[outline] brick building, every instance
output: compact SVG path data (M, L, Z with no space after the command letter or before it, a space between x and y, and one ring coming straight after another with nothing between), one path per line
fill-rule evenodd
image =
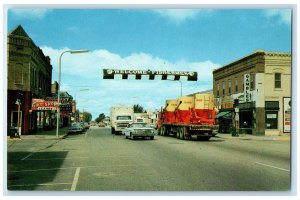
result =
M267 52L259 50L251 54L222 67L213 71L213 91L215 98L216 106L219 110L217 117L220 123L221 132L229 132L232 127L242 130L250 134L261 135L275 135L283 133L289 133L291 125L291 53Z
M22 128L22 134L29 134L38 130L38 128L47 128L50 124L49 120L51 120L51 111L33 111L31 108L32 98L43 99L51 94L51 89L52 67L49 57L44 55L41 49L37 46L35 44L19 24L7 37L7 114L7 131L12 125L17 126L18 114L20 118L20 125ZM18 112L18 106L16 103L19 98L20 102L20 112Z

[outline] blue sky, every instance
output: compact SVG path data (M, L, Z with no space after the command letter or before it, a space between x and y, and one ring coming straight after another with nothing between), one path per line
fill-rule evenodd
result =
M182 80L183 94L188 94L205 90L212 89L212 74L213 70L251 53L258 49L273 52L291 52L291 9L186 9L87 9L30 9L26 9L9 9L8 14L7 31L11 31L18 25L22 25L26 32L43 51L45 55L50 56L53 67L53 81L57 80L58 74L58 59L61 52L70 49L90 49L88 54L64 54L62 62L62 88L77 98L79 109L87 110L95 118L102 112L108 115L110 106L123 104L128 105L139 104L146 109L159 109L163 106L166 99L176 99L180 94L180 83L173 81L161 81L158 76L155 81L150 81L145 78L139 81L132 78L128 80L122 80L118 76L113 80L102 80L102 68L125 69L142 69L184 71L198 71L198 82ZM83 89L90 89L87 91L79 91Z

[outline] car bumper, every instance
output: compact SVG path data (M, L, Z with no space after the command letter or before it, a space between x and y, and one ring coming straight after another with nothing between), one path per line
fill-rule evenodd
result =
M82 130L68 130L68 133L73 133L82 132Z
M138 133L132 133L133 136L138 137L147 137L154 136L157 134L153 133L142 133L136 132Z

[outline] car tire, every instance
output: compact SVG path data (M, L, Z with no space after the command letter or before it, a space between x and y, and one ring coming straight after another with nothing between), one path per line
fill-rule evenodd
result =
M150 140L154 140L154 136L150 136Z

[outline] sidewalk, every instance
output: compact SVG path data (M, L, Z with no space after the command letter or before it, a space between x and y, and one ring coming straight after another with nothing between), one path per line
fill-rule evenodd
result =
M62 139L66 137L67 135L67 133L68 127L62 127L61 129L60 127L58 134L58 138L56 134L56 129L49 130L45 131L40 131L36 133L29 135L21 135L20 138L10 138L8 135L8 140L22 140L31 139L29 140L38 139Z
M283 134L279 136L280 135L272 136L259 136L247 134L239 134L239 136L232 136L232 134L228 133L229 134L219 133L214 137L216 137L226 139L230 139L247 140L253 140L270 141L290 141L290 134Z

